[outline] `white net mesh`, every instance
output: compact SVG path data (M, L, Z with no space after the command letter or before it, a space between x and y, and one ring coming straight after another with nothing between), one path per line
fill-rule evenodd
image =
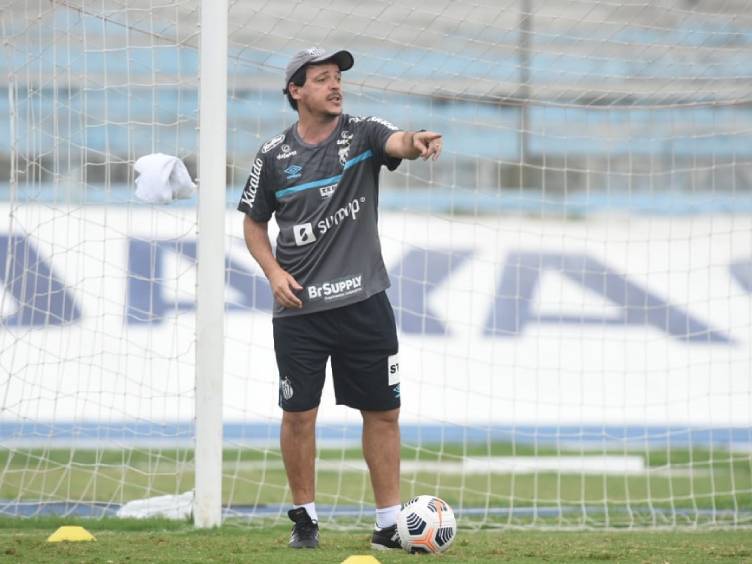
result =
M752 240L752 86L752 7L748 1L670 0L648 3L563 0L458 3L374 2L236 2L230 5L228 123L224 502L230 515L282 517L290 499L278 449L277 378L271 339L271 294L244 246L235 204L258 146L296 119L281 93L283 70L292 52L314 45L352 50L356 67L344 74L347 113L380 116L406 128L443 131L446 149L438 163L404 162L395 173L382 173L380 202L382 242L401 339L403 450L402 495L438 494L452 504L462 524L576 527L658 526L751 523ZM0 336L0 506L5 514L75 513L109 516L128 500L184 492L193 488L193 435L196 227L195 199L151 206L135 200L133 163L143 155L160 152L180 158L196 178L200 30L198 1L7 2L1 4L4 131L0 141L2 294ZM359 415L336 405L328 382L320 412L317 499L320 517L371 524L373 497L359 450Z

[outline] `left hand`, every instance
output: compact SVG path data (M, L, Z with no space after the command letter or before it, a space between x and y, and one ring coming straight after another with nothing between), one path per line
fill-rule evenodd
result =
M419 156L424 160L431 158L436 161L439 157L441 152L443 142L442 135L439 133L431 131L422 131L413 133L413 146L418 150L420 154Z

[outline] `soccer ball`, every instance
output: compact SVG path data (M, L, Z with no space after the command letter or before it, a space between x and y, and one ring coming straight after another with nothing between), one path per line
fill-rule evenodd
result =
M411 499L403 505L397 519L397 528L402 547L407 551L413 553L438 553L446 551L451 545L455 539L457 526L454 514L450 506L437 496L421 495Z

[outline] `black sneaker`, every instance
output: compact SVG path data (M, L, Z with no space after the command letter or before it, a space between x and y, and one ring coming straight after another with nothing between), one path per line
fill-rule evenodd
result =
M300 507L288 511L288 516L295 524L292 529L288 546L292 548L317 548L319 544L319 531L318 522L311 519L304 507Z
M395 524L389 527L381 528L375 527L374 530L371 541L371 548L377 550L400 549L402 548L397 530L397 525Z

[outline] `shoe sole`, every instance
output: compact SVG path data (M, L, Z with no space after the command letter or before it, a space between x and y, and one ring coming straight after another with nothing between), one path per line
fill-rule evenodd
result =
M401 547L388 547L382 544L372 543L371 544L371 548L374 550L384 551L391 550L401 550Z

